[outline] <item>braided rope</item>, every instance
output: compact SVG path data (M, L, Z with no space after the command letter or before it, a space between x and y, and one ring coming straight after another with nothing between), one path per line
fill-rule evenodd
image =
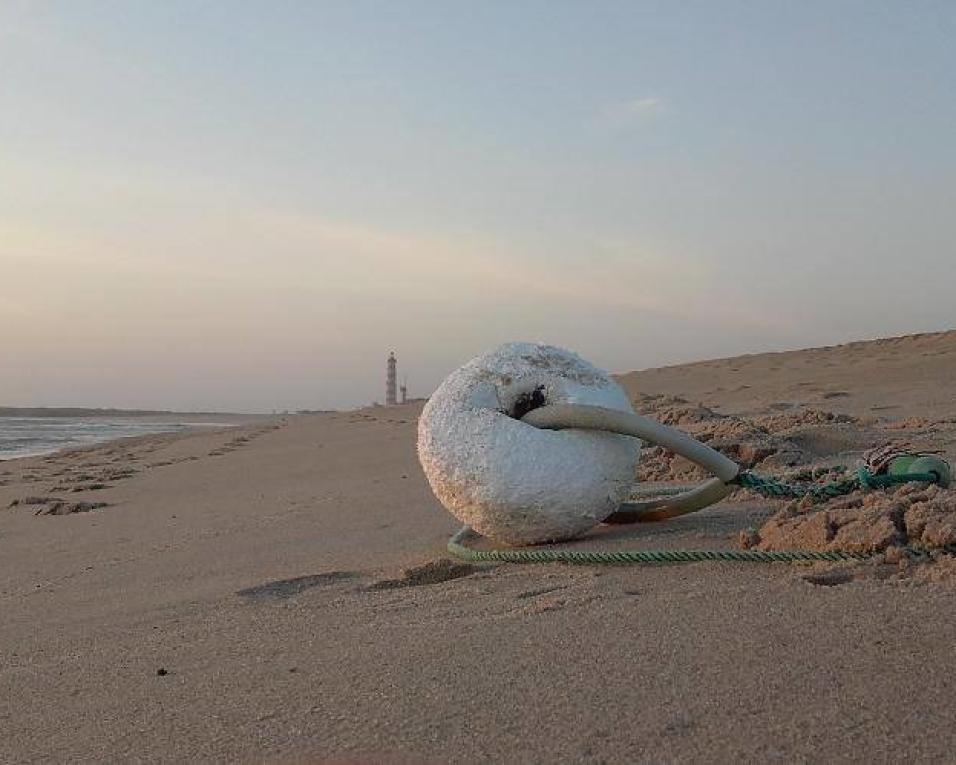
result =
M475 563L485 563L502 562L528 564L557 562L578 565L660 564L717 561L732 562L753 562L770 563L774 562L863 561L878 556L883 551L860 553L835 550L827 551L798 550L776 551L719 549L705 550L637 550L603 551L539 549L535 548L476 550L466 545L465 540L478 535L469 527L464 525L448 542L447 548L450 553L461 559ZM930 550L920 547L903 547L904 554L914 557L928 556ZM956 554L956 544L938 548L947 554Z
M574 564L611 565L714 561L779 562L808 561L832 561L865 560L870 555L838 551L809 551L803 550L785 551L737 550L636 550L602 551L539 549L535 548L476 550L464 544L466 539L476 534L470 527L465 526L448 541L447 550L457 557L470 562L486 562L535 563L560 562Z
M773 498L801 498L809 496L815 499L830 499L847 495L859 489L878 489L910 482L919 482L934 483L939 481L938 475L931 473L916 473L903 475L873 474L865 468L860 468L854 476L824 484L790 484L779 481L771 477L766 477L747 471L742 471L730 482L752 490L766 497Z

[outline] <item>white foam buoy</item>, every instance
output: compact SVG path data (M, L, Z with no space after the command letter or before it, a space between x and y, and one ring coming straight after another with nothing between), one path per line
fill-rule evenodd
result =
M456 518L495 541L517 545L574 538L612 514L626 498L631 488L642 442L636 438L604 432L579 430L543 430L519 420L529 410L549 404L585 404L627 412L634 412L624 391L604 372L569 351L543 344L508 343L465 364L446 378L426 404L418 424L418 454L425 473L437 498Z

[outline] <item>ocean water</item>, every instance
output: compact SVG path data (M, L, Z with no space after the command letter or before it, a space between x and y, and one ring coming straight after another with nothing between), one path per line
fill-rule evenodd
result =
M134 421L119 419L96 418L48 417L39 418L21 417L0 417L0 460L46 454L62 449L89 445L124 437L145 435L155 433L174 432L194 427L203 423L181 423Z

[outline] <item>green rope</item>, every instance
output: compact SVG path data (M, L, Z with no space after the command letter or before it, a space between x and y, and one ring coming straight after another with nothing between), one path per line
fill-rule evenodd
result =
M467 546L464 541L477 535L470 527L464 526L448 541L447 548L450 553L463 560L475 563L490 563L499 562L530 564L555 562L582 565L660 564L716 561L737 562L767 562L864 561L879 555L883 551L858 553L835 550L827 551L798 550L776 551L722 549L702 550L637 550L603 551L540 549L533 548L477 550ZM904 554L914 558L928 556L930 551L924 547L903 547ZM956 554L956 545L948 545L938 549L946 554Z
M815 499L830 499L847 495L859 489L879 489L910 482L936 483L940 478L934 473L916 473L900 475L880 474L876 475L861 467L854 476L824 484L790 484L779 481L771 477L766 477L747 471L742 471L730 482L752 490L768 498L801 498L809 496Z
M470 562L487 562L535 563L558 562L573 564L641 564L713 561L785 562L800 561L842 561L866 559L870 555L837 551L815 551L707 550L637 550L603 551L539 549L535 548L476 550L464 544L466 539L476 535L470 527L465 526L448 541L447 550L455 556Z

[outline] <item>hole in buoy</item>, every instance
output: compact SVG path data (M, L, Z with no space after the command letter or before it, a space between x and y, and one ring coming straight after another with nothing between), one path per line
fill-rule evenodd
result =
M540 385L532 391L520 394L513 405L510 415L514 418L519 420L532 410L545 406L546 402L544 385Z

